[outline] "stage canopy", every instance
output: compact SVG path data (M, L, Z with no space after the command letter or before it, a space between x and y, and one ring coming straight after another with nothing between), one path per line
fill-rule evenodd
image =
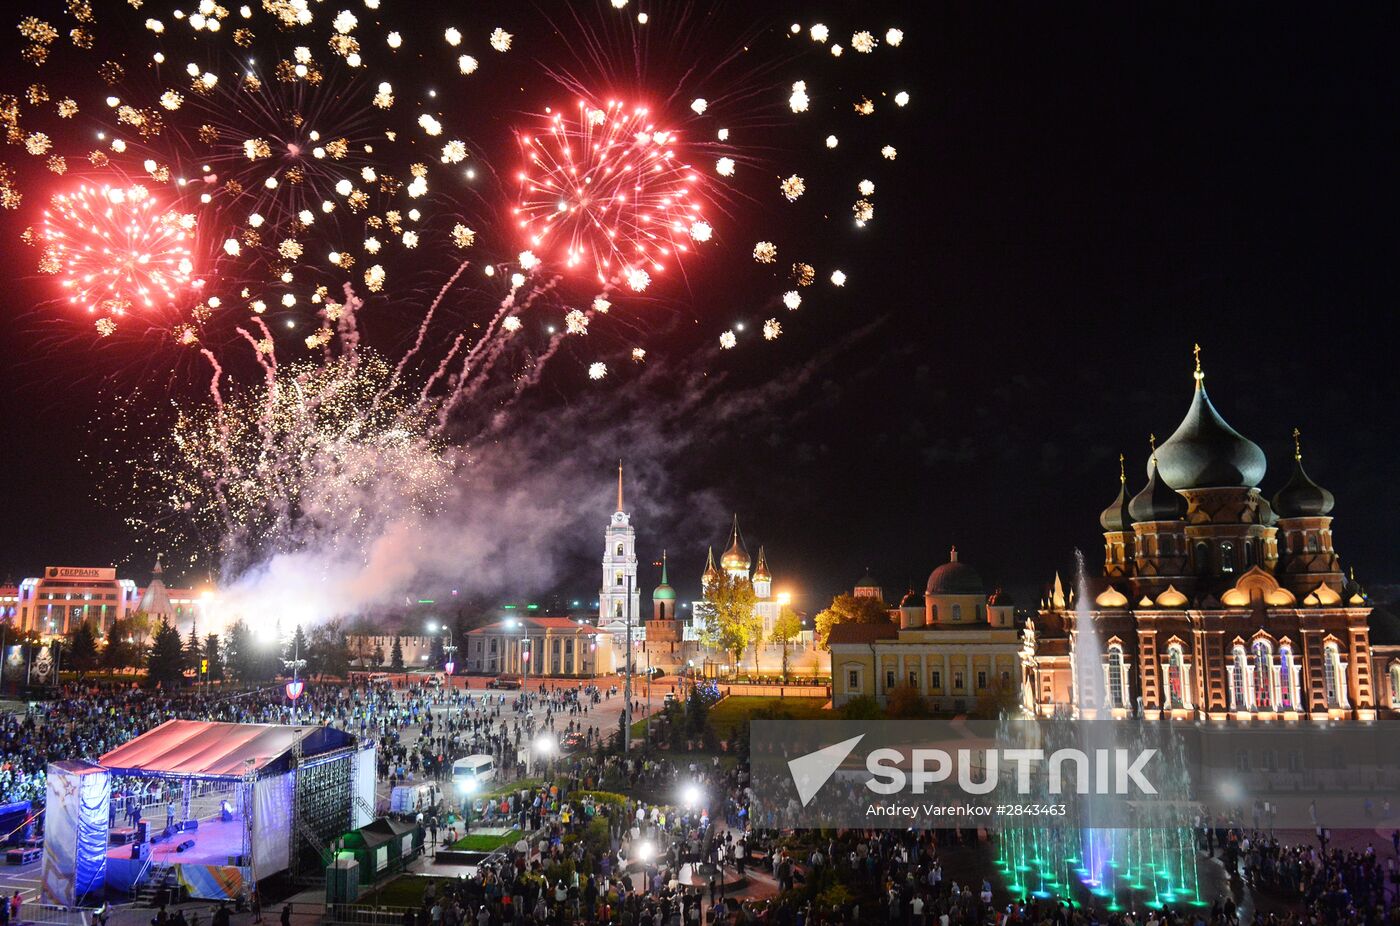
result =
M353 744L353 737L345 732L319 726L298 726L171 720L101 756L98 764L114 774L188 777L193 778L237 778L249 773L257 773L259 777L285 770L296 745L300 741L303 758L307 758Z

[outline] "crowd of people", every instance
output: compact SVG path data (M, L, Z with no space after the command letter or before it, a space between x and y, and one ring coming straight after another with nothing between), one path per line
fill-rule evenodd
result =
M626 759L604 746L617 727L599 719L599 706L620 696L615 688L580 682L550 682L538 689L500 692L427 685L324 684L309 686L294 705L279 686L246 692L219 689L166 693L137 688L91 687L0 716L0 801L44 801L46 763L60 759L93 759L169 719L323 724L375 740L382 791L403 783L445 782L459 756L492 755L504 782L523 778L522 759L543 734L568 749L554 750L526 789L503 800L466 801L450 786L436 790L443 803L419 816L437 848L474 826L510 826L526 835L466 877L434 888L403 926L481 926L568 923L625 923L637 926L762 922L794 926L876 921L915 926L1052 924L1056 926L1234 926L1238 924L1372 926L1400 923L1400 832L1381 850L1330 846L1323 830L1315 844L1289 843L1259 829L1224 823L1199 829L1203 858L1219 858L1225 880L1209 903L1156 910L1100 910L1063 898L1008 898L1000 880L957 865L961 878L946 874L946 859L975 857L975 843L993 838L970 831L847 831L812 840L779 837L750 821L746 766L714 755L683 762L646 751ZM122 810L171 800L160 781L121 784L118 795ZM1227 887L1247 889L1256 910L1243 917ZM601 790L652 797L650 803L594 797ZM844 895L832 885L861 887ZM736 899L733 884L750 884Z

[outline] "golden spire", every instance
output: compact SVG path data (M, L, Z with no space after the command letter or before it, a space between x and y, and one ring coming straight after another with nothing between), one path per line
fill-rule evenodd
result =
M1149 440L1151 451L1151 458L1155 463L1156 445L1155 432L1149 435Z
M618 471L617 500L617 511L623 511L623 461L619 458Z
M1124 464L1125 459L1123 454L1121 452L1118 458L1120 474L1120 484L1126 485L1126 478Z
M1193 376L1198 383L1203 381L1204 375L1201 364L1200 356L1201 348L1199 343L1193 344L1193 352L1195 363L1195 367Z
M1300 436L1300 430L1295 427L1292 431L1295 447L1295 453L1294 455L1295 461L1301 461Z

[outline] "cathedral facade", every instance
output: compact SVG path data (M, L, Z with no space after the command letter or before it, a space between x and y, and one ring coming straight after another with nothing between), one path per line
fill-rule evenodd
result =
M1172 718L1186 720L1272 722L1374 719L1380 699L1368 626L1370 608L1360 588L1344 574L1332 533L1334 498L1305 472L1296 430L1291 474L1270 500L1261 493L1267 467L1264 451L1225 422L1208 397L1198 354L1191 404L1176 431L1159 445L1153 439L1143 487L1132 496L1120 463L1119 494L1100 516L1104 539L1102 575L1075 582L1067 593L1059 581L1023 630L1025 700L1041 716Z

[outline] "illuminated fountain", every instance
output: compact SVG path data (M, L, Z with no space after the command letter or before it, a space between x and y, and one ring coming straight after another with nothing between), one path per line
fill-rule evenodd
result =
M1163 749L1162 765L1166 770L1156 798L1132 802L1133 828L1104 826L1110 818L1104 801L1122 799L1092 794L1076 795L1067 784L1065 795L1050 795L1044 775L1038 777L1040 793L1025 795L1015 793L1008 775L1002 778L1002 793L1007 803L1065 804L1066 816L1032 819L1004 828L999 836L997 865L1013 898L1062 898L1073 903L1098 906L1108 911L1184 905L1200 906L1197 857L1192 826L1194 809L1188 800L1186 765L1179 738L1154 727L1150 738L1140 719L1086 721L1070 730L1065 717L1057 723L1041 724L1037 736L1046 756L1065 745L1087 750L1131 747L1129 731L1134 731L1137 745ZM1077 554L1073 677L1078 719L1097 716L1107 718L1102 646L1090 613L1082 554ZM1002 742L1023 739L1011 730L1011 724L1035 723L1027 718L1002 715Z

